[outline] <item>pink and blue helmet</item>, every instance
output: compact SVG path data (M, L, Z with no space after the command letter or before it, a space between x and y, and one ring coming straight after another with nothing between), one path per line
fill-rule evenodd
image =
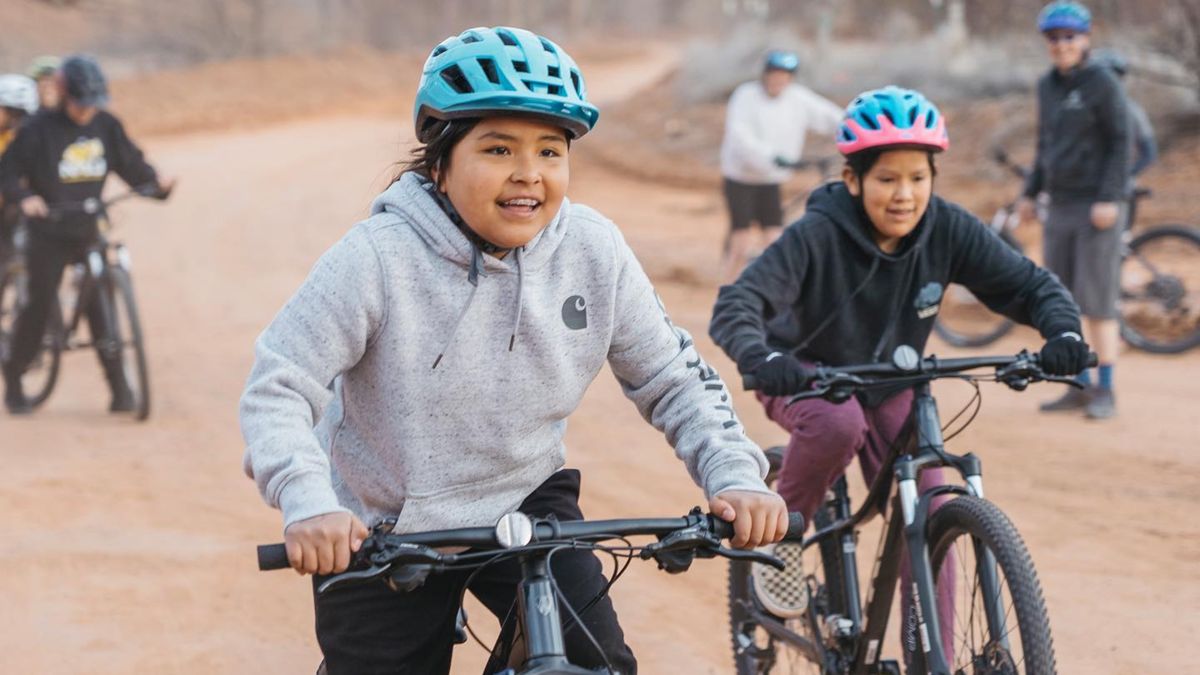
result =
M944 118L936 107L919 92L894 86L863 92L849 104L837 133L836 142L839 151L846 156L865 150L876 148L900 147L922 149L938 152L946 150L949 144Z
M540 118L562 127L575 139L589 132L599 117L599 110L587 100L585 83L578 66L566 51L548 39L523 29L504 27L470 29L443 41L432 51L425 64L414 104L414 119L418 141L427 142L430 130L436 121L500 114L521 114Z

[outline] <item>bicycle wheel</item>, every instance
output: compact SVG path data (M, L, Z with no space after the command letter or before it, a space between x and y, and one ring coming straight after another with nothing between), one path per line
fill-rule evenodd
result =
M1153 353L1178 353L1200 345L1200 232L1196 228L1180 225L1163 225L1147 230L1131 240L1123 257L1120 272L1121 282L1119 306L1122 338L1133 347Z
M39 348L22 375L22 387L28 400L34 408L43 404L51 394L57 381L63 344L63 325L61 311L56 301L50 313L45 332ZM11 264L0 275L0 362L7 362L11 352L11 340L17 317L28 303L27 278L23 268L18 264Z
M952 652L946 654L952 671L985 675L1053 675L1056 667L1049 621L1039 582L1027 549L1011 522L995 505L982 499L963 496L945 503L931 516L928 527L932 569L937 580L949 553L953 551L954 617Z
M133 413L135 418L140 421L148 417L150 410L150 393L148 371L142 332L130 278L126 269L116 266L110 266L107 271L107 277L111 291L113 315L114 339L119 341L122 362L126 380L134 394L135 406Z
M956 347L973 348L985 346L998 340L1012 330L1014 322L1006 317L992 312L964 287L952 283L945 291L934 325L934 330L945 342ZM1023 247L1008 230L1000 230L998 237L1017 251L1023 253Z
M729 565L728 602L734 662L737 675L761 675L766 673L820 675L839 672L839 655L831 653L832 664L821 664L819 654L803 651L787 642L777 639L756 621L755 613L763 613L813 644L821 644L824 639L815 628L814 623L823 625L827 616L841 613L841 568L837 559L831 557L836 551L837 543L831 539L802 552L798 543L786 542L768 548L789 565L783 572L741 561L731 561ZM814 517L814 526L819 529L830 524L830 516L822 508Z

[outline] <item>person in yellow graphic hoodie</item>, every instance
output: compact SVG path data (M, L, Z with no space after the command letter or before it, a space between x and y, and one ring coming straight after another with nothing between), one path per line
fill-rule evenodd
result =
M97 62L87 55L75 55L63 60L58 76L61 105L56 109L39 111L23 125L0 161L0 191L6 203L17 204L29 223L26 258L30 274L30 302L17 319L9 357L3 364L6 408L15 415L32 411L22 389L21 376L37 352L65 266L83 256L98 234L96 217L70 207L100 196L108 174L113 171L128 185L166 197L175 181L159 177L127 135L119 120L104 109L108 101L107 83ZM89 327L112 392L111 411L130 411L135 401L123 373L119 350L108 341L104 318L95 310L88 313Z

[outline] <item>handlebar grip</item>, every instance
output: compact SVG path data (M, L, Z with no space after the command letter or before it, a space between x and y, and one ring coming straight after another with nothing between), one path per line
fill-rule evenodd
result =
M797 512L788 512L789 521L787 531L784 538L788 540L798 540L802 538L806 528L805 520L802 514ZM713 532L722 539L731 539L734 535L734 527L732 523L723 520L715 516L712 516L713 528Z
M756 376L752 374L742 375L742 385L744 390L751 391L759 390L760 384Z
M257 548L258 564L260 571L266 571L291 568L285 545L281 543L274 544L260 545Z

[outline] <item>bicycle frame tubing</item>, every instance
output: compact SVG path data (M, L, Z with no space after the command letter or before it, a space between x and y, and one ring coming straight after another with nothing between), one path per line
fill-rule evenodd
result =
M113 314L111 299L106 291L103 281L108 269L113 263L108 260L108 251L114 248L117 256L116 264L127 268L127 255L120 245L112 246L102 234L97 241L88 247L84 260L86 272L79 283L76 302L71 315L65 325L64 340L62 348L66 350L85 348L93 343L70 343L65 338L74 334L92 302L100 302L100 311L108 325L108 332L111 340L118 340L117 333L116 318Z

